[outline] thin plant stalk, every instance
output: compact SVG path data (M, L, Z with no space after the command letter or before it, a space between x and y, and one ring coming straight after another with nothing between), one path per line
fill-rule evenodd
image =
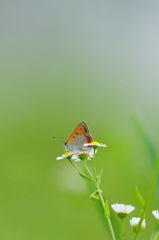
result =
M142 224L142 223L145 217L145 213L148 205L151 199L152 195L153 194L156 182L159 170L159 157L156 162L156 163L152 177L148 193L147 192L147 197L144 205L141 211L141 215L139 224L135 235L134 240L137 240L138 239L141 232L142 226L141 228Z
M75 169L80 176L92 182L92 178L90 178L86 175L80 171L80 170L76 165L70 158L69 161L74 169Z
M94 177L96 178L97 173L96 166L96 161L95 163L96 159L94 158L91 160L93 161L93 165ZM94 152L94 157L96 153L96 148L95 147L93 148Z
M120 240L124 240L125 239L123 229L123 220L125 219L120 218L121 222L121 229Z
M116 240L116 238L113 228L112 223L110 217L105 215L106 219L107 220L111 235L113 240ZM104 198L102 192L102 191L98 185L96 181L96 185L99 196L103 209L105 210L105 203Z
M87 164L87 160L84 160L84 165L86 170L89 175L90 175L91 179L93 179L93 183L94 181L94 177L92 173Z
M87 167L87 163L86 161L88 160L85 160L85 166L87 171L90 175L91 178L92 176L92 181L94 182L96 189L97 192L99 196L99 199L100 201L104 211L105 211L105 201L103 196L102 191L97 180L97 176L93 176L93 175L90 170L88 166ZM110 217L105 215L106 220L107 220L111 235L113 240L116 240L116 238L113 228ZM96 171L95 160L94 160L93 164L94 174Z
M86 175L82 173L78 167L76 165L71 159L70 157L69 161L72 166L77 172L80 176L90 181L94 184L96 188L96 192L98 193L99 199L103 208L103 209L105 213L105 203L104 198L97 179L97 176L94 175L96 172L95 160L93 163L93 166L94 174L91 171L88 166L86 161L88 160L84 160L84 165L86 170L89 175L89 176ZM115 234L113 228L110 217L105 215L106 220L107 220L110 231L112 238L112 240L116 240Z
M154 237L153 240L159 240L159 230Z

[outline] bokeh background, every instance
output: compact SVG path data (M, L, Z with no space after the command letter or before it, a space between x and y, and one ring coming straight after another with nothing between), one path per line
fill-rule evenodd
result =
M97 155L98 169L104 167L103 189L110 203L121 202L136 205L136 211L131 216L138 216L140 208L134 189L138 185L144 196L149 183L153 165L150 156L137 131L133 119L139 116L147 133L151 138L156 151L159 146L159 112L158 108L159 76L159 30L158 26L159 18L159 1L118 1L62 0L52 1L22 0L6 1L0 0L0 109L1 113L0 122L1 165L0 170L0 238L4 240L47 240L56 239L61 240L70 239L109 239L109 235L105 231L105 227L96 209L95 204L89 198L88 189L85 182L78 177L67 161L58 161L54 159L64 151L63 143L77 124L81 121L86 121L94 138L108 145L108 149L101 149ZM150 210L159 207L158 197L154 196L149 208L147 218L148 227L142 235L142 239L150 239L150 235L156 224ZM132 238L133 234L127 220L125 224L127 240Z

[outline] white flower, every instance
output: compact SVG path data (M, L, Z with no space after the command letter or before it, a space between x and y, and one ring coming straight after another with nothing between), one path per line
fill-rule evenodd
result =
M62 155L56 158L56 160L71 159L76 161L87 160L85 159L90 160L94 157L94 153L93 149L87 149L87 151L75 151L73 152L71 151L63 153Z
M69 151L70 152L66 152L64 153L60 156L55 159L57 160L61 160L71 157L73 154L73 152Z
M152 213L157 220L159 220L159 211L157 210L153 210Z
M71 159L76 160L74 161L88 160L92 160L90 159L94 157L94 153L93 149L90 149L86 151L81 151L75 154L73 154Z
M94 141L90 143L85 143L84 146L87 147L107 147L107 145L105 144L100 143L96 141Z
M114 211L118 214L118 216L122 218L131 213L131 212L136 208L130 205L121 204L115 203L117 204L112 204L111 206Z
M130 219L130 224L135 232L136 232L141 218L139 217L134 217ZM144 219L141 224L142 231L143 230L144 230L146 226L146 222L145 219Z

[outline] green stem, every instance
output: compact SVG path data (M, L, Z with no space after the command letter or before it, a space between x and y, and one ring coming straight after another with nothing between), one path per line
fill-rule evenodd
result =
M77 166L76 167L76 163L75 165L74 163L70 158L69 161L73 167L78 173L79 175L81 173Z
M153 194L156 182L159 170L159 157L156 162L156 163L152 177L148 193L147 192L147 197L145 203L145 204L142 209L141 214L140 221L135 235L134 240L137 240L141 232L141 226L145 216L146 209L151 199L152 195Z
M86 160L85 158L84 163L86 170L90 176L94 183L94 177L87 164L87 158Z
M121 227L120 240L124 240L125 239L123 229L123 219L121 217Z
M159 238L159 231L158 231L155 236L153 240L158 240Z
M105 203L103 195L98 182L97 179L97 177L93 175L87 164L86 160L84 160L84 163L86 170L88 173L90 177L90 178L86 175L89 180L94 183L99 196L100 201L104 211L105 213ZM110 217L105 215L105 217L107 220L111 235L113 240L116 240L115 234L113 228ZM70 158L69 161L73 167L78 173L80 176L83 175L84 175L78 168ZM95 163L94 164L95 169L94 167L95 171L96 170Z
M95 160L96 162L95 157L92 159L93 163L93 167L94 175L95 179L97 174L96 175L97 172L96 168L96 164ZM95 146L93 150L94 150L94 157L95 155L96 149L95 150Z
M96 183L96 187L99 195L99 198L101 202L101 204L105 212L105 203L104 198L102 192L102 191L99 186L97 182L94 183ZM107 220L111 235L113 240L116 240L116 238L113 228L112 223L110 217L105 215L106 220Z
M81 177L83 177L88 180L92 182L92 178L89 178L87 175L83 174L73 161L70 159L68 159L71 164L73 167Z
M102 191L100 188L100 187L96 174L96 168L95 161L93 158L93 168L95 176L94 177L95 181L94 182L96 187L97 193L98 191L99 198L104 211L105 213L105 201L103 196ZM110 217L105 215L106 220L107 220L111 235L113 240L116 240L116 238L113 228L112 223ZM95 151L95 147L94 150ZM93 153L95 154L95 152Z

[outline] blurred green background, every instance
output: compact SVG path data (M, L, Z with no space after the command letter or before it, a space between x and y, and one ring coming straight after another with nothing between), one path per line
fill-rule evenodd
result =
M0 201L0 238L4 240L46 240L56 239L60 240L71 239L109 239L109 235L105 231L105 227L93 203L89 198L89 194L84 181L78 177L67 161L56 161L55 158L63 152L64 148L63 144L75 126L82 121L86 121L95 140L108 144L108 149L101 149L97 155L98 169L104 168L102 187L110 203L120 202L135 205L137 210L131 216L138 216L140 206L135 194L135 187L138 186L145 195L152 171L152 163L149 154L136 130L133 120L133 116L140 116L147 132L153 140L154 148L158 149L159 129L158 93L159 87L159 49L158 44L159 40L158 21L159 2L141 1L75 1L71 0L45 1L16 1L0 1L0 84L1 136L0 140L1 148L0 154L1 158L0 177L1 188ZM159 207L158 197L154 197L149 208L147 220L148 227L142 235L143 240L150 239L150 235L155 225L155 221L150 211ZM132 233L129 223L125 221L126 234L129 240Z

